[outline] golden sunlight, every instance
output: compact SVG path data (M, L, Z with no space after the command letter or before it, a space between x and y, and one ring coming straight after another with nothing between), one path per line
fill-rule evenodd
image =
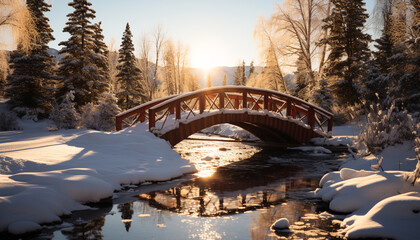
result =
M215 67L222 65L221 59L223 58L223 54L219 53L221 52L212 48L208 48L203 47L203 48L195 50L196 51L191 51L191 66L195 68L201 68L207 70L207 71Z

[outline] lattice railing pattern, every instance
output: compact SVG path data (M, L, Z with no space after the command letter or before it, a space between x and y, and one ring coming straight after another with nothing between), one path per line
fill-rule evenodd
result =
M332 130L332 122L333 116L330 112L292 96L274 91L261 89L237 86L226 86L200 90L156 100L152 102L144 104L118 115L117 118L117 131L126 126L130 126L137 122L141 122L149 120L149 128L154 131L161 130L177 121L186 121L204 116L215 112L226 111L242 111L250 114L260 112L268 112L281 118L287 118L296 120L308 125L316 131L326 134Z

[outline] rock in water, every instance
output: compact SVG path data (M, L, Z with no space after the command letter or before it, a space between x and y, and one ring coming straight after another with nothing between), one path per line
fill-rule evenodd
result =
M287 218L283 218L279 219L274 223L271 226L271 230L277 230L288 229L289 227L289 222Z

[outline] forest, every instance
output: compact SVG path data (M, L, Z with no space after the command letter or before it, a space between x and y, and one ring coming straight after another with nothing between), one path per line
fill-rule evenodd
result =
M248 67L243 60L235 69L232 84L271 89L292 95L319 106L334 113L336 123L363 119L364 126L359 141L370 152L375 153L388 146L404 140L412 140L417 137L420 101L420 0L377 0L372 16L368 16L364 0L288 0L275 5L272 16L262 17L255 23L254 38L259 47L262 63L256 67L252 61ZM0 94L7 102L10 112L1 114L1 129L14 129L17 117L37 121L43 119L52 119L58 128L77 128L84 127L108 131L114 129L114 116L118 113L154 99L213 86L209 75L204 86L199 85L198 77L188 65L188 46L180 41L176 41L166 36L162 26L158 26L151 34L145 34L139 45L139 56L135 56L130 23L126 24L122 36L121 45L117 51L113 43L105 44L100 19L97 19L93 4L85 0L74 0L67 4L75 10L67 15L68 20L63 30L70 35L69 39L61 42L57 57L49 54L49 43L55 39L46 14L52 6L44 0L28 0L24 3L17 0L1 0L1 11L0 28L9 28L17 44L14 51L1 50ZM380 31L380 37L373 40L369 30ZM226 73L219 85L228 85Z

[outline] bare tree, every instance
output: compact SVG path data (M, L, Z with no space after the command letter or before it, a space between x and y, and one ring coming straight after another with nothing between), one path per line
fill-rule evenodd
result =
M186 74L188 71L186 67L187 61L188 52L188 48L182 42L178 41L176 45L174 43L171 39L167 39L163 48L162 61L163 65L162 72L163 77L164 75L164 79L167 95L178 94L184 92L185 90L183 86L186 85Z
M258 78L259 81L263 81L267 83L274 90L288 92L287 87L285 82L281 65L282 64L279 56L283 55L277 43L277 39L275 38L273 25L268 21L261 17L257 23L254 32L254 37L259 44L261 49L262 56L265 60L265 64L266 70L269 70L271 72L265 71L261 72L262 77Z
M111 93L115 94L118 90L118 82L116 77L118 70L117 72L118 52L116 46L116 42L115 38L111 38L111 39L108 45L108 57L109 73L110 77L109 81L110 89L110 93Z
M30 43L33 42L32 40L37 37L37 32L31 14L26 6L25 2L20 0L0 0L0 30L6 28L5 30L11 33L15 43L19 44L22 51L27 51L31 48ZM6 46L7 44L4 40L0 40L0 46Z
M283 48L283 53L296 59L297 56L301 55L306 67L305 72L309 80L311 87L316 86L313 63L322 61L315 60L315 57L320 55L320 51L318 43L322 36L322 21L328 14L329 0L286 0L283 5L277 5L277 11L271 18L271 24L273 24L276 32L279 36L279 46Z
M167 95L172 95L176 93L177 93L177 88L176 73L175 68L176 70L175 61L175 48L172 40L168 40L166 41L165 42L165 46L163 50L163 70L162 72L164 76L164 81Z
M187 59L189 51L189 50L188 46L187 46L180 41L177 42L177 43L175 55L176 71L177 89L177 93L181 93L185 91L184 86L186 82L186 77L187 67L186 69L187 63Z
M163 31L162 26L158 25L153 35L155 55L155 64L153 73L151 86L149 90L149 101L153 99L154 90L155 92L157 85L157 73L159 64L160 54L162 50L163 44L165 40L164 32Z
M150 75L151 73L151 43L147 35L145 34L141 37L140 42L140 52L139 67L142 72L142 78L144 82L145 91L149 94L148 98L149 97L151 92L153 92L152 87L152 80Z

